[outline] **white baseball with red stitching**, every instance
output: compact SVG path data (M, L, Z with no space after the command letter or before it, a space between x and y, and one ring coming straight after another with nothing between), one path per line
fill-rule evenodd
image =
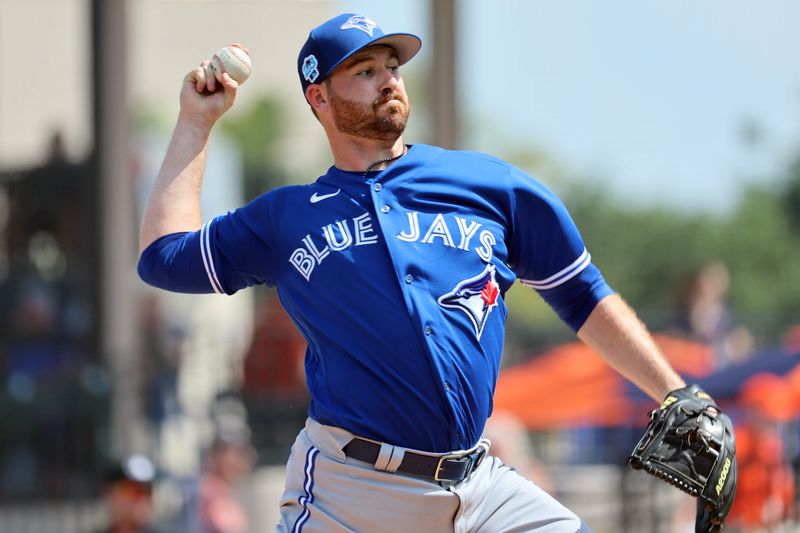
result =
M251 73L252 69L252 65L249 52L245 47L238 43L233 43L218 50L212 57L211 63L216 79L221 82L222 72L227 72L231 77L240 84L247 80Z

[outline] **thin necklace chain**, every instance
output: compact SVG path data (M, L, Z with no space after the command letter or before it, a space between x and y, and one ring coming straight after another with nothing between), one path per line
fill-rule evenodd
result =
M382 159L376 161L370 164L364 172L362 177L366 178L370 170L374 167L381 164L390 162L400 158L407 153L407 146L403 145L403 151L397 155Z

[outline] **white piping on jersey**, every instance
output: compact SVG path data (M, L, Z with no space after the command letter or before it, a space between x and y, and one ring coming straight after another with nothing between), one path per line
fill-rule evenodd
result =
M520 279L521 284L536 290L544 290L553 288L562 284L576 276L586 268L591 263L591 256L585 247L582 254L571 264L557 273L543 280L530 280Z
M209 241L209 233L208 228L211 222L209 222L202 226L200 235L201 253L203 263L211 285L215 293L219 294L223 294L224 292L216 274L213 262Z

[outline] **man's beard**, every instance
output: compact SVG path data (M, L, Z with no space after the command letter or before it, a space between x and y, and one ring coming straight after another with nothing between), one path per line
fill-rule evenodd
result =
M371 104L364 104L355 102L339 97L329 85L329 98L333 113L334 122L339 131L354 136L371 139L386 140L395 140L402 134L406 126L410 111L410 106L405 96L400 93L393 93L388 91ZM378 115L378 109L384 106L382 117Z

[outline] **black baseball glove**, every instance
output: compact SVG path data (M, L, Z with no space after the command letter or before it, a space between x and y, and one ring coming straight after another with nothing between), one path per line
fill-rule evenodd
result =
M627 464L636 469L642 469L659 478L698 498L696 533L715 533L721 530L734 498L737 479L734 431L729 417L722 413L713 399L695 384L669 393L660 407L650 413L650 421L644 435L628 459Z

